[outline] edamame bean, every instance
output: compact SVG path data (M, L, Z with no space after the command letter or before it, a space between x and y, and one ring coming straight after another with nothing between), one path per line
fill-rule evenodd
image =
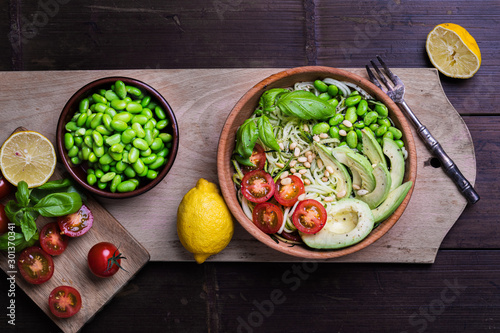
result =
M149 147L149 146L145 140L141 138L135 138L132 142L133 146L138 149L143 151L148 149Z
M158 121L156 125L156 129L161 130L165 128L169 123L168 119L166 119Z
M160 156L166 158L168 156L169 152L169 148L164 148L158 152L157 155L158 156Z
M337 86L333 85L329 85L327 90L329 94L333 97L334 97L338 94L339 90Z
M115 167L116 167L117 172L122 173L124 172L128 165L122 161L118 161Z
M92 114L88 116L86 121L85 123L85 127L88 128L89 128L91 123L97 114L96 113L92 113Z
M148 149L141 151L140 152L140 156L145 157L149 156L153 153L152 152L151 148L148 148Z
M135 172L140 175L145 170L145 166L142 160L139 158L137 161L132 164L132 166Z
M152 154L146 157L143 157L141 158L144 164L147 165L151 164L156 161L157 157L157 155L156 154Z
M173 138L171 134L169 133L160 133L158 137L165 143L171 142Z
M125 131L128 127L127 123L124 122L120 120L113 120L111 123L111 127L115 130L121 132Z
M78 118L76 122L76 125L79 127L83 126L85 124L88 117L87 113L81 113Z
M157 138L160 132L157 128L154 128L153 131L153 138Z
M88 160L90 153L93 150L90 147L86 146L84 146L81 151L82 152L81 159L86 160Z
M359 95L359 92L356 90L355 90L351 92L349 96L354 96Z
M112 118L117 114L116 110L114 108L110 107L108 107L105 112L105 114L107 114Z
M125 176L126 176L130 178L132 178L136 176L136 172L135 171L131 166L127 166L125 170L124 171Z
M386 133L388 129L387 126L384 125L380 126L380 127L376 129L375 134L377 137L381 137L382 136Z
M143 108L141 104L136 102L131 102L127 104L126 109L128 112L135 113L139 113L141 112Z
M74 142L76 146L80 148L83 142L83 138L81 136L79 137L74 137Z
M377 123L382 126L384 125L388 127L388 129L392 125L389 119L387 118L382 118L378 119Z
M96 103L108 104L107 103L108 101L102 96L96 93L95 92L92 96L93 101Z
M139 174L138 173L138 177L144 177L148 174L147 173L149 170L148 166L145 166L143 172Z
M149 146L151 145L154 139L153 136L152 130L150 129L146 129L145 131L145 135L144 139L148 145Z
M352 106L350 107L348 107L345 114L345 120L347 120L351 122L352 123L356 122L357 118L356 109L356 107Z
M115 144L114 144L110 147L110 151L114 153L122 153L124 149L124 146L122 144L118 143Z
M140 138L144 138L145 136L145 132L142 126L138 123L133 123L132 126L132 128L135 132L137 137Z
M352 125L355 127L361 129L365 127L365 122L364 124L363 120L359 120Z
M90 103L88 98L85 98L81 100L79 104L79 110L82 114L86 112L89 108Z
M358 104L361 101L362 97L363 96L357 95L356 95L348 97L345 101L345 106L348 107L354 106Z
M339 124L344 120L344 116L341 114L336 114L336 115L329 119L329 124L330 126L334 126Z
M126 97L127 93L126 87L123 81L119 80L115 82L114 87L114 91L119 98L123 100Z
M320 122L322 123L318 123L313 126L312 133L313 135L317 135L323 133L328 133L330 126L329 124L325 122Z
M121 182L117 187L117 191L121 193L130 192L135 190L137 185L133 181L129 180L128 180Z
M335 126L332 126L329 131L329 133L330 137L338 139L340 139L339 130L339 128ZM165 149L167 149L166 147Z
M358 137L355 131L352 131L348 133L346 137L346 142L349 147L355 149L358 143Z
M373 122L377 120L378 116L378 113L374 111L371 111L366 114L363 120L365 124L365 126L370 126Z
M394 139L397 140L401 139L402 135L402 132L398 129L396 127L392 127L392 126L388 128L388 132L389 130L393 135Z
M111 182L110 186L110 190L112 193L116 192L117 188L117 187L122 181L121 175L116 175Z
M400 148L404 147L404 142L401 140L395 140L395 142L399 147Z
M97 162L98 159L94 152L93 151L91 152L90 153L88 157L88 161L91 163L93 163Z
M136 148L134 147L130 149L128 155L128 161L132 164L136 162L139 158L140 154L139 150Z
M107 154L108 153L111 156L114 161L118 161L122 160L123 155L120 153L116 153L108 150Z
M95 174L88 173L87 176L87 183L92 186L93 185L97 182L97 176L96 178Z
M85 128L81 127L83 128L79 128L76 132L74 132L75 137L79 136L83 136L87 133L86 132Z
M107 183L105 183L98 181L97 184L98 188L102 190L105 190L107 186Z
M375 135L376 130L381 126L376 123L373 124L372 123L369 127L373 132Z
M158 175L158 172L154 170L148 170L148 172L146 176L147 178L153 180L151 179L155 179Z
M108 108L107 104L101 103L97 103L94 108L95 112L100 113L104 113L107 109Z
M140 89L136 87L132 86L126 85L126 91L130 94L134 95L135 96L140 96L142 93Z
M67 153L68 157L74 157L78 155L79 149L77 146L74 146L70 148Z
M117 99L116 100L112 100L110 103L111 109L112 107L115 111L116 110L120 111L125 109L127 105L127 102L123 100Z
M98 146L98 145L94 143L92 149L95 155L99 158L103 156L105 152L105 150L103 146Z
M92 134L92 138L94 143L98 146L102 146L104 141L102 136L99 132L95 131L93 131Z
M158 119L162 120L166 118L166 115L164 111L160 106L156 106L155 109L155 113Z
M362 99L359 103L356 110L356 114L359 116L364 116L366 113L368 108L368 104L366 100Z
M357 135L358 139L358 141L361 141L362 139L362 134L361 130L357 129L355 131Z
M153 117L153 113L150 109L145 107L141 112L141 115L143 115L147 117L147 119L151 119Z
M154 118L150 118L152 119L149 119L147 123L146 124L145 126L144 124L144 129L151 129L151 130L155 128L156 128L157 122Z
M104 174L104 172L100 169L96 169L95 172L96 177L100 179Z
M162 148L163 144L163 141L159 138L155 138L151 144L150 147L153 151L156 151Z
M139 180L135 178L131 178L131 179L128 180L132 182L137 186L139 185Z
M109 101L116 100L114 99L119 99L118 95L112 90L107 90L104 96L105 96L105 98Z
M387 131L387 132L383 134L383 138L388 138L392 140L393 139L394 139L393 133L389 131Z
M337 108L338 104L339 103L337 99L334 98L327 101L327 102L331 104L334 108Z
M382 117L387 117L388 115L388 110L386 106L382 104L377 104L375 107L375 111Z
M81 159L75 156L76 157L72 157L70 160L73 165L77 165L81 164Z
M71 149L74 145L74 140L73 135L70 134L72 133L65 133L64 138L64 143L65 147L67 150Z
M157 158L153 163L148 166L150 170L151 169L155 169L159 168L164 165L165 160L166 159L161 156L157 156Z
M113 120L119 120L124 122L127 123L131 121L133 116L132 115L131 113L127 112L119 112L121 113L117 113L113 118Z
M121 141L126 144L130 143L136 137L136 133L133 129L129 128L122 133L121 137Z
M104 172L108 172L110 169L110 165L102 165L101 163L101 168L103 171ZM112 158L111 159L112 161Z
M136 115L132 118L132 122L134 123L138 123L142 125L145 125L148 121L148 117L142 114L138 114L140 115Z
M113 158L107 153L104 154L104 155L99 158L99 162L101 165L104 172L105 166L111 164L109 163L113 162Z
M123 135L123 134L121 135L117 133L111 136L107 137L105 141L108 146L112 146L112 145L120 143L121 139L121 138Z
M320 93L322 94L318 95L318 99L319 98L322 100L326 101L330 99L331 97L327 92L323 92L325 93Z
M109 172L105 174L100 178L101 183L102 182L108 182L112 180L116 175L116 173L114 172Z
M109 131L106 127L102 125L98 125L95 130L101 134L102 135L107 136L112 134L112 131Z
M142 108L146 108L149 103L150 103L151 99L151 97L150 96L146 96L142 99L141 104L144 107Z
M319 80L315 80L313 84L316 89L321 92L325 92L329 89L328 88L327 84L323 82L324 81L317 79Z
M72 132L76 131L81 127L77 125L77 123L70 121L72 122L68 122L65 126L65 129L70 132Z

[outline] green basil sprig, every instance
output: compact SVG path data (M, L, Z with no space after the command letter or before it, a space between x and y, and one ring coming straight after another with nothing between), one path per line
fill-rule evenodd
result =
M0 236L0 249L4 250L11 251L12 247L14 247L15 252L19 252L26 248L34 245L39 238L38 233L35 233L32 238L28 241L26 241L23 233L12 232L10 231Z
M240 127L237 132L237 138L236 151L241 157L245 158L249 158L252 154L253 149L258 138L258 130L256 125L254 119L247 119Z
M335 114L335 108L327 102L319 98L311 92L302 90L298 90L285 93L280 95L276 104L285 115L294 116L300 119L307 120L315 119L316 120L322 120L331 117Z
M257 122L258 128L259 137L264 144L268 147L276 151L280 151L280 148L274 135L274 131L271 123L268 117L264 115L260 117L259 117Z
M263 93L259 100L259 109L261 109L264 113L268 114L274 112L276 107L275 103L278 96L289 91L288 89L280 88L274 88L269 90L268 90Z

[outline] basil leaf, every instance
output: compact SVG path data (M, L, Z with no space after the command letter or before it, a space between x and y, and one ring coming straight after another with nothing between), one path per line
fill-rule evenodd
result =
M26 241L30 241L34 235L38 232L36 226L35 219L28 211L24 211L21 219L21 223L20 225Z
M289 91L289 90L281 88L275 88L268 90L263 93L259 100L259 106L264 112L269 113L274 112L276 107L275 103L278 96L284 93L290 92Z
M241 126L237 133L236 153L240 155L245 158L251 157L258 135L258 130L256 125L254 119L247 119Z
M38 233L35 233L29 241L25 240L24 234L20 233L14 233L14 239L12 240L12 232L8 232L0 236L0 250L6 251L10 251L12 246L16 247L15 248L15 252L19 252L28 247L32 246L39 238Z
M309 91L297 90L283 94L282 94L276 104L284 114L297 117L297 118L305 120L312 120L310 119L320 120L327 119L335 114L335 108L327 102L319 98Z
M255 167L255 165L250 159L249 157L245 158L239 155L235 154L234 157L237 162L242 165L251 167Z
M21 220L25 209L23 207L13 200L10 200L5 206L5 212L9 220L15 224L15 225L20 226L21 224Z
M53 217L62 216L74 213L82 206L82 200L79 194L75 192L69 193L54 193L50 194L39 201L33 208L37 211L43 216L48 217Z
M72 182L67 178L58 180L50 181L49 181L42 185L36 188L35 191L42 190L59 190L64 189L72 185Z
M17 186L17 192L16 190L15 196L18 202L21 206L26 207L29 205L30 199L30 195L31 191L28 187L28 184L24 181L20 181Z
M272 125L268 117L263 115L259 118L257 123L258 127L258 129L259 137L264 144L268 147L276 151L280 151L280 148L278 144L274 135L274 133Z

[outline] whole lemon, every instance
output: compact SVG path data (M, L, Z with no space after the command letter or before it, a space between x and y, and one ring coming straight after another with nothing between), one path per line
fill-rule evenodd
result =
M204 262L209 256L216 254L223 250L229 243L232 237L234 230L233 220L230 212L223 198L219 192L217 185L201 178L197 183L183 198L178 208L177 217L177 230L178 236L182 244L189 252L193 253L196 261L200 264Z

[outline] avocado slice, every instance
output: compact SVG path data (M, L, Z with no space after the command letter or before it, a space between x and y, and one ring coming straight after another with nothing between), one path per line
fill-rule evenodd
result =
M379 206L375 209L371 210L373 215L375 224L377 224L383 221L389 217L400 205L406 196L412 186L412 182L408 181L398 187L390 192L385 201Z
M353 175L357 172L359 174L359 178L361 178L361 184L360 188L365 189L370 192L375 188L375 179L372 173L373 172L373 168L370 163L366 157L360 154L356 153L347 147L337 147L332 150L333 156L340 162L346 165L351 171ZM357 179L355 183L359 182Z
M374 134L370 131L365 129L361 130L362 134L362 140L363 152L368 158L373 165L382 164L387 165L384 154L383 153L382 148L375 138Z
M368 204L371 209L373 209L380 205L387 197L390 191L391 185L391 177L389 172L384 164L380 163L375 166L373 170L373 174L375 178L376 185L373 191L365 195L356 195L356 199L357 198L363 201Z
M374 219L371 211L367 204L359 200L347 198L337 202L328 213L328 219L323 228L317 234L307 234L300 232L299 233L304 243L312 248L319 249L337 249L346 247L357 243L364 239L371 231L374 225Z
M390 190L392 191L401 185L404 177L405 167L405 163L403 155L400 147L391 139L387 138L383 138L383 151L385 155L389 158L390 162L390 173L392 181L391 188Z
M337 186L336 190L337 196L337 200L345 197L349 197L352 191L352 185L350 176L347 170L344 165L340 163L324 145L314 142L314 145L319 156L323 162L325 166L331 166L335 172L329 176L336 178L337 182Z

